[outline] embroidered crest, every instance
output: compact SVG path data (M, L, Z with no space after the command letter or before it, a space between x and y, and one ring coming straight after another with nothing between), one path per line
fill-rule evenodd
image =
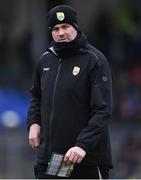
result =
M78 75L80 71L80 67L75 66L72 73L73 73L74 76Z
M63 12L57 12L56 14L57 18L59 21L63 21L65 18L65 16Z
M108 81L108 77L104 76L103 75L102 79L104 82Z

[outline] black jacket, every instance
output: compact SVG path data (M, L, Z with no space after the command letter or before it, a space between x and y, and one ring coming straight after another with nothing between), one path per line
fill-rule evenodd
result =
M51 154L53 152L64 154L68 151L68 149L76 145L87 151L86 155L81 164L94 165L107 165L112 168L111 151L109 133L109 122L111 119L111 99L112 95L111 88L111 74L108 63L104 55L88 43L86 43L85 47L80 49L70 57L64 58L59 58L51 47L48 52L44 53L36 69L35 78L33 86L31 90L32 96L31 98L27 124L29 129L31 124L38 123L41 127L41 143L38 152L38 162L40 163L47 164Z

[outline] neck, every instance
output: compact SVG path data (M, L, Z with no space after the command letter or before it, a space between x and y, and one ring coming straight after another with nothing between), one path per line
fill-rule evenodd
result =
M77 35L74 40L73 40L69 42L54 42L54 41L52 42L55 52L61 57L65 58L71 56L77 52L80 48L84 47L84 46L86 43L86 37L84 35L83 36L81 32L78 32Z

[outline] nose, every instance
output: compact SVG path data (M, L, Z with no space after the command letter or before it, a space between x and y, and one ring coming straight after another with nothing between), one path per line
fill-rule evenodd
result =
M61 36L65 34L64 33L63 29L60 28L58 33L60 37Z

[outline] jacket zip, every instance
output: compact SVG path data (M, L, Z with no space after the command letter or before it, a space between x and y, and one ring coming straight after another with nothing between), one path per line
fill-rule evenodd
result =
M49 153L51 156L51 143L52 129L52 122L54 110L54 106L55 98L56 88L57 84L60 71L61 65L61 57L59 60L59 65L57 70L57 74L55 80L53 91L52 103L52 107L50 116L49 125Z

